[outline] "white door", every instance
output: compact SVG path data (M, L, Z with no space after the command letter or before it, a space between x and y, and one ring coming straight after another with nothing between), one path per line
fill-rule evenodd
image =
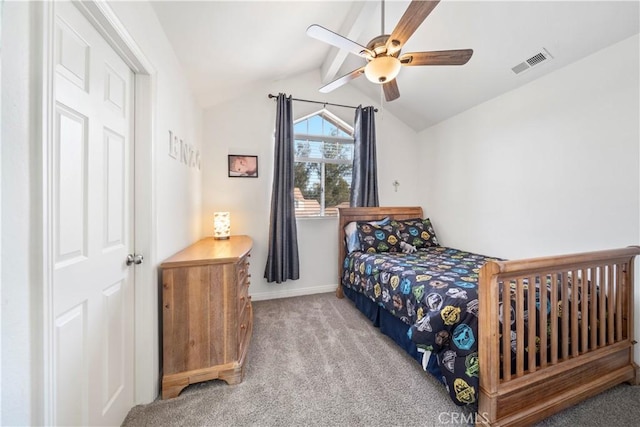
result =
M133 248L133 113L133 73L77 9L70 2L55 2L54 69L55 106L54 110L53 177L53 260L52 312L54 420L56 425L120 425L133 403L134 358L133 331L133 268L126 265L126 258Z

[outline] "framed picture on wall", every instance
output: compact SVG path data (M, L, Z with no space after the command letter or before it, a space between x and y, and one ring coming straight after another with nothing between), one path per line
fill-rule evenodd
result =
M254 155L228 155L228 177L243 177L258 178L258 156Z

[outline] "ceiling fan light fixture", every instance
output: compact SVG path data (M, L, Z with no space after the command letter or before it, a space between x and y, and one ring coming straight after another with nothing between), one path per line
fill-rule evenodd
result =
M401 68L401 64L397 57L388 56L380 56L373 59L365 66L365 74L368 80L374 83L381 84L395 79Z

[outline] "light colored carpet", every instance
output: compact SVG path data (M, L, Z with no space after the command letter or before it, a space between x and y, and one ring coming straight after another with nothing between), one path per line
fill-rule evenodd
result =
M123 426L428 426L465 425L473 418L470 412L453 404L443 386L421 368L418 363L370 324L348 299L338 300L332 293L254 302L254 332L246 362L245 380L240 384L232 386L217 380L189 386L176 398L134 407L125 420ZM543 422L539 426L637 426L640 419L640 388L622 385L563 412Z

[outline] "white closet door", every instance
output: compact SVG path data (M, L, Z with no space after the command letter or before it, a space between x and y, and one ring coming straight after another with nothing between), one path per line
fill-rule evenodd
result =
M133 269L125 264L126 258L133 248L133 123L132 118L134 74L77 9L70 2L56 2L54 91L55 95L54 123L53 238L53 319L54 417L56 425L120 425L133 404L134 376Z

